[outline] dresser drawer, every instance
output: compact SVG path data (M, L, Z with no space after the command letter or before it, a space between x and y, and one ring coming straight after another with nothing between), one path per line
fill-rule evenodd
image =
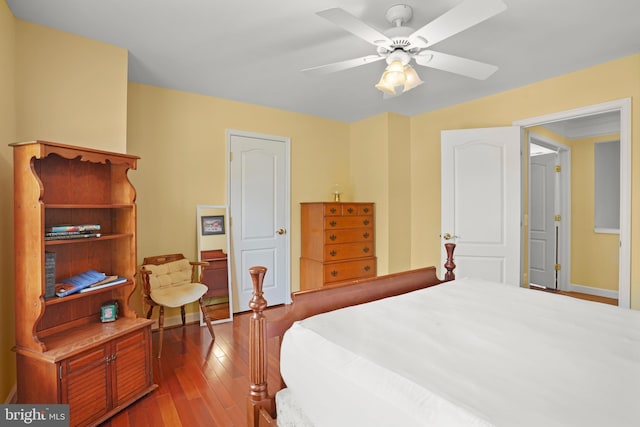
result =
M329 230L325 231L325 243L328 244L349 243L354 242L373 242L373 228L357 228L355 229L343 229Z
M342 214L342 204L340 203L327 203L323 205L323 212L324 216L341 216Z
M353 203L344 203L342 206L342 216L354 216L373 215L373 204Z
M341 217L328 217L324 219L324 224L325 230L347 228L373 227L373 216L343 216Z
M369 277L374 277L376 274L376 258L374 257L365 260L341 262L339 263L324 264L324 283L331 283Z
M324 251L324 261L331 261L344 260L358 258L370 257L375 255L374 246L372 242L359 242L355 243L350 243L326 245Z

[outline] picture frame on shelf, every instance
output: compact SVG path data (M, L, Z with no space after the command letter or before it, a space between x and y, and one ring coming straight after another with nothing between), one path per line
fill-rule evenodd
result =
M203 236L210 235L216 235L225 234L225 230L224 215L216 215L212 216L201 216L201 232Z

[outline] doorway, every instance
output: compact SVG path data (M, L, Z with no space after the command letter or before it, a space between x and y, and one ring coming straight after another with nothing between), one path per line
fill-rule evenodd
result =
M620 195L619 218L619 232L616 236L615 245L618 250L617 264L617 295L620 307L630 308L630 203L631 197L630 188L631 184L630 135L630 99L620 100L514 122L514 125L522 126L525 131L542 126L552 129L557 133L563 128L569 128L573 125L590 122L595 123L616 116L619 133L620 149ZM559 227L558 248L557 253L560 266L558 273L558 289L585 291L579 284L572 283L572 270L579 267L571 264L571 245L563 242L571 242L571 222L567 221L567 226ZM571 208L567 197L562 196L560 200L567 204L564 215L571 215ZM592 213L594 208L593 202L588 211L582 210L574 213L574 217L579 214ZM531 250L529 246L523 246L522 251L523 256ZM523 273L529 271L523 267L529 264L522 258ZM523 235L523 245L528 245L528 236ZM605 291L601 296L611 296ZM584 184L593 185L593 181ZM524 217L523 224L528 219ZM581 267L586 263L581 262Z

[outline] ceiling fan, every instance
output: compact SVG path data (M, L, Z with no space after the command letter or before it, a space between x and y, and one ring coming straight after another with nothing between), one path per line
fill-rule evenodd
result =
M430 50L431 46L498 14L507 8L502 0L465 0L460 4L417 30L404 25L412 19L413 9L405 4L397 4L387 9L386 20L394 26L384 32L380 32L339 7L317 12L317 14L378 48L375 54L301 70L309 74L326 74L356 67L383 60L388 64L379 82L374 86L388 95L396 95L396 89L402 87L405 92L423 83L411 65L412 59L419 65L450 72L477 79L484 80L494 73L498 67L473 60Z

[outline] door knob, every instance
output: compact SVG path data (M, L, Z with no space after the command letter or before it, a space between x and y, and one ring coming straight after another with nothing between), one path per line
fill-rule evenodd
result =
M281 228L276 231L277 234L282 235L286 234L286 229L282 228Z
M445 240L449 240L453 238L457 238L460 236L452 235L449 233L444 233L444 234L440 236Z

